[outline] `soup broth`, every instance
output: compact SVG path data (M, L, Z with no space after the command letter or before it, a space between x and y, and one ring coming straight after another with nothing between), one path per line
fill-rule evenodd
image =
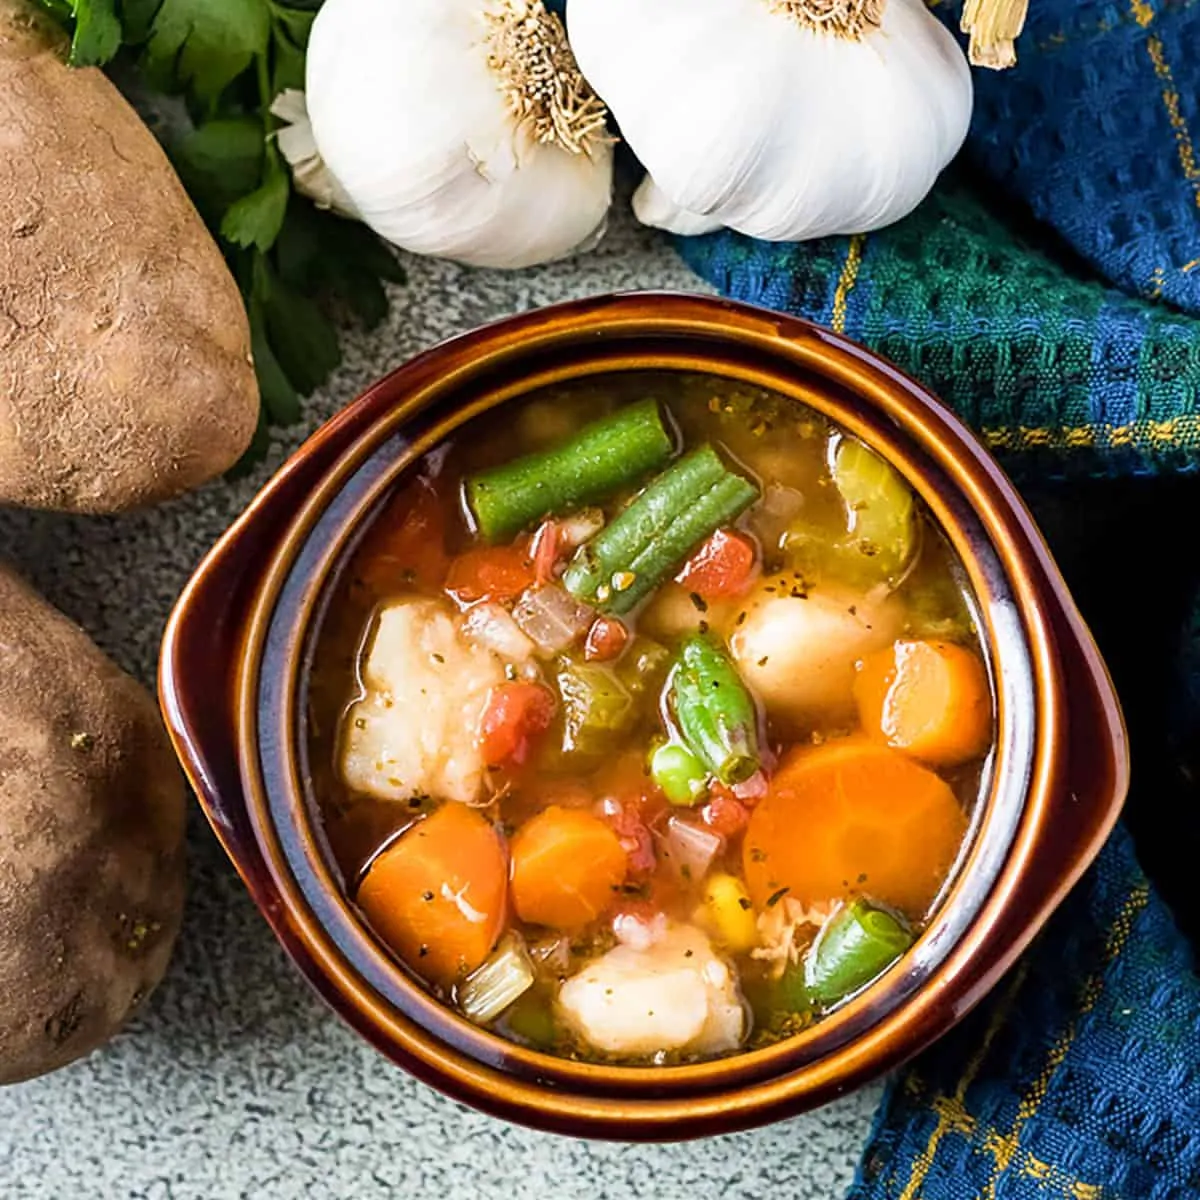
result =
M309 685L310 762L328 846L364 919L391 953L445 1004L511 1040L566 1057L641 1063L683 1063L767 1044L820 1020L887 970L917 938L947 885L966 839L993 736L993 700L961 566L932 517L890 465L814 411L772 394L716 378L669 373L618 374L541 393L473 420L410 470L352 555L327 612Z

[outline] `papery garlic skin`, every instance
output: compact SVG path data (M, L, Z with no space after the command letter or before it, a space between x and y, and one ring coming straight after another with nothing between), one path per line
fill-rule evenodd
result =
M974 98L968 64L952 35L928 13L922 0L881 0L879 25L867 23L856 39L807 26L779 0L568 0L568 31L578 63L649 174L634 198L634 211L642 222L687 235L726 226L759 239L788 241L872 231L902 218L920 202L964 141Z
M329 170L318 151L308 115L305 94L297 89L287 89L278 95L270 107L270 113L285 123L275 134L280 151L291 167L294 184L299 192L313 200L317 207L334 211L351 218L360 216L352 200Z
M366 224L390 242L413 253L450 258L477 267L517 268L561 258L595 241L605 226L612 190L612 146L603 132L603 107L591 96L589 108L568 107L564 133L555 132L550 115L562 116L563 107L553 93L557 77L547 78L547 57L535 61L532 76L520 62L498 61L497 51L562 32L538 0L326 0L313 23L307 55L306 104L315 146L338 191Z

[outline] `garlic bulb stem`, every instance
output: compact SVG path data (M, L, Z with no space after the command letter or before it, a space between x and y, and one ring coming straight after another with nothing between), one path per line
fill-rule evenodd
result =
M866 32L880 25L887 0L769 0L772 10L785 13L795 18L801 26L819 32L830 33L847 40L860 40Z
M515 121L529 129L534 140L543 145L557 145L571 153L590 155L596 145L609 142L605 134L607 111L583 77L570 50L562 21L545 9L543 0L501 0L500 6L484 15L489 28L488 64L495 73Z
M1028 0L966 0L960 24L961 30L970 35L968 56L972 64L992 69L1006 69L1016 64L1015 42L1024 27L1028 10Z

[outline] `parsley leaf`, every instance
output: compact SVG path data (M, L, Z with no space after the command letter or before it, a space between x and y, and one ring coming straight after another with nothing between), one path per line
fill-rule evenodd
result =
M288 174L273 153L268 158L268 166L265 180L257 189L242 197L230 206L220 225L221 237L236 246L246 248L253 246L265 253L274 245L282 228L287 209L290 190Z
M76 67L99 66L111 60L120 48L123 38L123 29L114 7L114 0L74 0L73 8L76 24L69 59L70 65Z
M272 422L282 425L289 425L299 420L302 414L300 398L277 359L270 345L261 305L252 301L249 312L253 355L264 410Z
M191 90L202 104L213 107L223 91L258 58L267 53L271 35L271 19L266 0L163 0L152 25L144 56L144 65L149 77L167 90L183 87Z
M124 28L125 42L131 45L140 45L148 39L154 21L163 0L121 0L120 7L121 22Z
M265 135L262 120L253 116L216 117L199 125L175 141L169 148L172 161L194 202L211 225L219 224L228 208L240 197L256 189L262 180L265 151Z
M298 392L308 394L321 385L341 360L336 332L317 304L305 294L283 282L272 270L265 256L259 256L255 263L255 292L261 296L267 336L277 361Z

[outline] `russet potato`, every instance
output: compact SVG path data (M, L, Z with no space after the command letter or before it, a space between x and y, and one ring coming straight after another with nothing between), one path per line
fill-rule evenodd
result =
M27 0L0 0L0 503L83 512L118 511L172 497L228 469L245 450L257 423L258 399L244 304L220 253L151 132L99 69L69 69L62 36Z
M6 567L0 566L0 1084L17 1082L58 1068L103 1044L125 1021L163 977L180 924L185 883L183 784L153 700L139 684L108 660L81 629L51 607Z

